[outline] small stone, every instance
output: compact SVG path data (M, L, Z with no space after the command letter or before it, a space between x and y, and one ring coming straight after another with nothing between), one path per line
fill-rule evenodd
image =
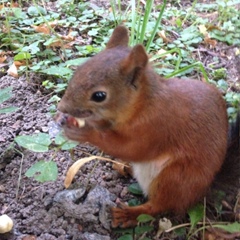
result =
M127 187L124 187L120 194L121 198L124 198L129 192Z
M61 203L63 201L67 201L71 202L69 201L75 202L81 198L85 193L86 190L83 186L82 188L70 190L64 190L60 192L58 192L55 196L53 200L56 202Z
M47 131L48 133L49 128L47 127L43 127L41 128L42 132L46 133Z
M5 192L5 187L2 185L0 185L0 192Z
M100 235L96 233L90 233L86 232L80 236L80 239L87 240L97 240L95 239L100 240L111 240L109 236Z

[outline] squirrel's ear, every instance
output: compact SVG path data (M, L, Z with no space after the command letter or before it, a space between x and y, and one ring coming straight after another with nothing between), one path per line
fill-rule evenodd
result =
M126 27L120 25L115 28L109 41L106 46L107 50L108 49L118 46L128 46L129 37L128 36L128 31Z
M121 70L123 74L130 74L134 72L136 73L137 72L142 69L144 69L148 63L148 56L143 45L139 44L137 44L137 45L133 47L130 53L127 58L122 61L121 66Z

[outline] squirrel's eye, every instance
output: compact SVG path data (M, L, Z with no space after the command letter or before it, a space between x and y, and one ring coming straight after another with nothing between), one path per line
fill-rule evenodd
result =
M100 91L96 91L98 92L94 92L91 97L91 101L92 100L96 102L101 102L105 100L107 95L106 92Z

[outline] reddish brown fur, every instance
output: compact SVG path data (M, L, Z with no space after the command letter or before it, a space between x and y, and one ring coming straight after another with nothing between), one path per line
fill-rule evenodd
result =
M135 207L123 206L112 210L114 227L119 226L125 227L135 224L137 215L144 213L153 215L170 210L180 214L199 200L208 188L219 170L224 160L227 146L227 118L225 102L216 88L208 84L194 80L171 79L166 80L157 75L148 63L147 55L142 45L136 45L133 49L127 48L128 40L127 31L122 25L115 29L106 49L78 68L69 84L65 94L58 107L60 111L79 118L83 117L90 112L91 116L86 119L86 124L82 129L66 124L65 129L66 136L73 140L90 143L97 146L107 153L122 160L132 162L144 162L153 161L164 154L169 155L170 159L166 166L151 183L148 193L148 203ZM97 103L90 100L91 94L96 91L107 91L107 100L101 103Z

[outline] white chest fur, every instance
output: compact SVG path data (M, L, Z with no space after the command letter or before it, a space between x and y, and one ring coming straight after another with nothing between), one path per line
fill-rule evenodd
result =
M139 184L142 189L145 196L149 195L148 194L150 185L154 178L157 177L167 164L166 163L170 160L170 156L166 155L163 157L159 157L158 159L149 161L149 162L136 163L132 163L134 177L136 178Z

